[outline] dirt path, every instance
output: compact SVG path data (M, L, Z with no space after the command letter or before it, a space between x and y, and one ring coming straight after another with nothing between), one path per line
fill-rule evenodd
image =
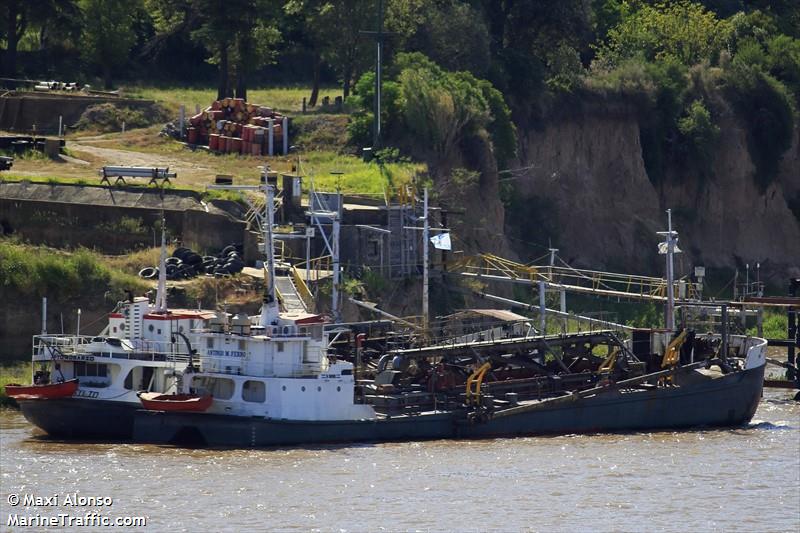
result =
M127 166L167 167L181 175L181 173L194 174L201 172L211 174L211 169L180 158L165 155L118 149L100 147L82 142L69 142L69 149L75 152L87 153L112 165Z

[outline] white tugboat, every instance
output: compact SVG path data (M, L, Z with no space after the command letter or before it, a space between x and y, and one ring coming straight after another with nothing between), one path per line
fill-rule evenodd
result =
M146 408L171 416L179 416L173 411L197 411L196 405L201 398L214 398L203 414L183 415L197 417L204 430L215 431L215 423L222 423L226 428L236 426L236 421L258 418L309 422L374 419L376 415L372 407L354 402L354 380L352 363L328 358L329 333L324 331L323 316L305 313L280 313L275 291L275 266L272 229L274 217L272 185L265 185L267 198L265 231L267 279L261 313L253 317L235 315L230 322L226 313L218 313L209 323L209 328L192 332L192 341L199 354L199 370L187 370L183 377L181 390L175 395L141 395Z
M153 305L144 297L131 297L118 305L109 315L108 324L98 336L48 334L43 319L43 333L33 337L32 386L7 389L7 393L16 399L26 419L52 436L78 438L130 438L134 411L142 407L136 392L147 391L166 393L176 392L181 377L191 362L190 346L186 336L194 329L202 329L215 314L211 311L167 308L165 267L166 247L162 229L162 248L157 293ZM70 388L58 385L63 383L73 384Z

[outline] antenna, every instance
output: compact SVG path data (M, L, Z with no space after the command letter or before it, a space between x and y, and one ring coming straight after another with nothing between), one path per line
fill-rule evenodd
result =
M161 248L159 264L159 272L155 306L158 313L167 313L166 282L166 255L165 218L164 212L162 207L161 216Z

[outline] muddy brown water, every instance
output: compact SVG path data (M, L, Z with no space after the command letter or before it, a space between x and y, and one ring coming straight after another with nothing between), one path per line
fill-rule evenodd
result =
M460 441L435 441L267 450L203 450L118 443L80 443L55 441L42 436L15 410L0 410L0 531L27 529L8 525L10 516L45 517L98 515L110 519L146 516L146 527L115 527L119 531L245 531L249 530L336 531L777 531L800 531L800 404L792 400L793 391L767 391L751 425L733 429ZM75 495L111 498L111 505L75 504ZM49 502L24 502L25 495L51 498ZM100 531L103 527L76 527L63 530ZM11 507L14 494L23 502Z

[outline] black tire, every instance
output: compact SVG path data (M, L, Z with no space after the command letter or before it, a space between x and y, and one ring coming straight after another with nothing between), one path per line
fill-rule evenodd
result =
M207 256L203 256L203 264L205 264L211 262L215 263L217 261L217 257L215 256L209 255L205 255Z
M230 275L230 270L225 266L219 266L221 267L216 267L214 270L214 275L217 276Z
M238 273L242 271L244 267L244 264L242 263L229 262L228 264L227 262L224 268L228 269L231 273Z
M175 257L179 258L183 260L183 259L186 254L192 253L193 252L189 249L184 247L178 247L180 248L176 248L172 255L174 257Z
M193 253L191 253L184 257L183 263L193 265L200 264L203 262L203 258L199 254Z
M225 266L235 266L241 268L245 266L244 262L240 260L230 260L225 263Z
M224 247L220 254L222 257L227 256L231 251L235 252L236 250L236 246L232 245L231 245Z
M196 276L196 270L193 266L184 264L178 269L177 273L187 279Z
M138 275L144 279L155 279L158 275L158 269L153 267L146 267L141 269Z
M172 256L174 257L169 257L165 259L165 264L170 265L178 265L182 264L182 260L180 258L176 257Z

